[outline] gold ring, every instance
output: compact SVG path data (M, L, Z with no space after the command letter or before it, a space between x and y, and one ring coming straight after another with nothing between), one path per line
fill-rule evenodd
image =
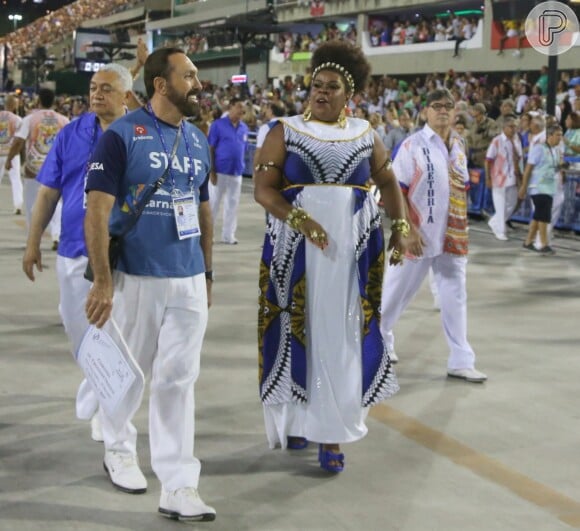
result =
M392 258L396 260L399 260L401 258L401 254L399 250L398 249L394 249L392 252Z
M310 233L310 238L314 240L318 239L319 237L319 235L317 231L316 230L312 230Z

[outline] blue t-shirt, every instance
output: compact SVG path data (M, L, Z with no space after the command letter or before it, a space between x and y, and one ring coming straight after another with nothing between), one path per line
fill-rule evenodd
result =
M209 145L214 148L214 157L215 171L218 173L237 176L242 175L245 165L244 159L249 130L247 125L240 120L236 128L227 115L211 123L208 138Z
M165 182L148 203L136 224L125 236L117 269L133 275L175 278L192 276L204 272L205 266L199 236L182 240L178 236L172 200L172 189L187 193L192 189L197 203L208 201L209 148L204 135L192 124L184 122L185 130ZM109 228L111 234L120 234L139 202L146 187L152 186L164 172L178 129L162 121L158 122L165 144L164 148L152 115L144 109L139 109L114 122L102 136L96 147L88 176L87 191L96 190L115 196L116 200L111 213Z
M57 135L53 146L49 152L36 178L38 182L48 187L59 190L63 200L61 223L61 232L59 240L58 254L68 258L75 258L82 255L87 256L84 234L84 221L86 204L84 192L88 161L102 133L97 117L94 113L87 113L65 126Z

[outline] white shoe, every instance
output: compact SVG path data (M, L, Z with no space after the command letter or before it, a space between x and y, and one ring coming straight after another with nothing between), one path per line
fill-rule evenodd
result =
M188 521L213 521L216 517L216 512L214 508L205 504L200 497L196 488L192 487L186 487L171 491L166 491L163 487L161 494L158 511L164 516L175 520Z
M390 358L391 364L393 364L393 365L398 363L399 359L395 351L394 350L392 351L388 351L388 354Z
M135 455L113 451L106 451L103 465L111 481L116 488L124 492L135 494L141 494L146 492L147 486L147 481L139 467L138 461Z
M463 369L448 369L447 373L448 377L463 379L469 382L477 383L481 383L487 380L487 375L479 371L474 368L467 368Z
M491 221L488 221L488 225L492 231L493 235L494 233L495 238L501 241L507 241L508 239L508 237L504 234L506 233L499 233L495 231L490 222Z
M98 442L104 442L101 426L100 420L97 412L91 419L90 423L91 427L91 437L93 441Z

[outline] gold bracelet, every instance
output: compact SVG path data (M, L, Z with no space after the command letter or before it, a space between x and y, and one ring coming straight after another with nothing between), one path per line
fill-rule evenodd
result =
M396 219L392 220L391 229L392 232L399 232L403 237L407 237L410 232L410 226L407 220L402 218L400 219Z
M295 230L300 231L303 224L306 220L311 219L307 212L303 209L294 207L289 213L285 219L285 221L289 226Z
M269 161L265 163L259 163L255 165L254 169L256 172L261 171L269 170L271 168L279 169L273 161Z

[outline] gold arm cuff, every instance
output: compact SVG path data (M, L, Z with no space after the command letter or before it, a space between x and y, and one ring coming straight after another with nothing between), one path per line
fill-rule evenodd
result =
M261 171L265 171L270 169L273 168L280 170L273 161L269 161L265 163L259 163L255 165L254 169L256 172Z

